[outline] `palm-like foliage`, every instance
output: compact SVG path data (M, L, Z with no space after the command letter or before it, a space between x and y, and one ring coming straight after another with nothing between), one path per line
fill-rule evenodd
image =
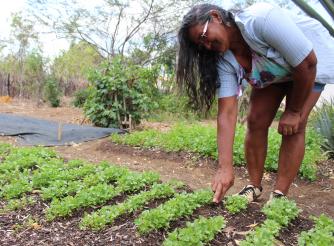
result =
M316 19L322 23L330 33L334 38L334 29L323 17L308 4L307 4L305 0L293 0L293 2L307 14L312 17ZM332 18L334 18L334 3L330 0L320 0L320 2Z
M324 150L328 153L330 157L334 157L334 97L329 100L323 102L322 105L316 108L313 120L314 124L315 129L324 137L323 146Z

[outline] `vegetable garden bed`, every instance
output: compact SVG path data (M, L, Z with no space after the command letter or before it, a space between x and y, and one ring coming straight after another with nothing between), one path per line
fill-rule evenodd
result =
M269 231L269 238L273 243L280 242L286 245L297 245L298 239L302 242L318 242L314 245L329 245L333 243L334 223L332 219L322 216L315 226L312 220L304 217L292 201L275 201L269 206L262 208L256 203L247 204L235 197L229 197L225 204L219 205L211 204L212 192L208 189L192 191L178 181L160 183L158 174L150 172L136 173L125 168L104 163L94 165L77 160L65 162L48 149L42 148L16 148L6 145L0 145L0 180L1 184L0 195L0 245L174 245L199 245L206 243L210 245L236 245L240 243L246 245L250 242L254 245L264 245L255 243L258 237L264 238L263 234L256 232L260 229Z

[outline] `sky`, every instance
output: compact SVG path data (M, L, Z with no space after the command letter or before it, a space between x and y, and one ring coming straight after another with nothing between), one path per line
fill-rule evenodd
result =
M27 4L27 0L14 0L10 1L4 0L0 0L1 7L0 10L0 40L8 38L10 31L11 13L22 11L26 8ZM46 35L40 36L40 41L42 44L43 53L47 54L48 56L52 58L57 56L61 50L66 50L69 46L69 42L63 39L59 39L53 34ZM323 17L334 26L334 21L322 7L320 3L316 4L317 0L313 0L312 5L316 10L320 12ZM332 96L334 96L334 85L327 85L325 90L322 94L322 99L328 99ZM223 5L220 3L224 3L223 7L227 9L232 6L232 0L212 0L207 2L214 3L218 5ZM80 0L84 5L88 5L96 3L96 0Z

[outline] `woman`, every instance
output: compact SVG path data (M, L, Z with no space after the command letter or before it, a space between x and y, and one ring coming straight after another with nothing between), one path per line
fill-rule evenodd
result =
M219 167L212 181L212 189L215 193L213 201L219 203L234 182L234 175L232 165L233 145L237 115L237 99L240 94L242 82L246 81L252 85L249 111L247 119L247 132L245 142L245 152L250 183L238 193L245 196L251 201L257 199L262 193L261 179L262 180L267 148L268 129L272 122L282 100L286 96L286 108L279 121L278 131L282 136L282 142L279 154L278 172L274 190L271 194L271 198L286 196L290 186L297 174L303 158L305 149L305 130L309 114L319 97L326 83L334 83L334 40L319 22L309 17L295 15L279 8L266 3L259 3L245 9L234 15L214 5L206 4L195 6L185 15L178 36L180 45L178 54L177 81L186 90L195 109L210 109L217 90L218 98L217 137Z

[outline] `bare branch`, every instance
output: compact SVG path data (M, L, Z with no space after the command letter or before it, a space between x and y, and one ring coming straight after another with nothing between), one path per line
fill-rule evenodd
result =
M138 22L138 23L130 32L125 38L122 44L120 45L121 49L121 55L123 55L125 46L128 41L138 32L141 25L147 20L151 13L151 11L153 7L154 0L152 0L146 15L144 16L142 20Z
M117 24L116 24L114 32L112 36L112 40L111 47L112 57L115 53L114 49L115 45L116 39L117 32L118 34L119 27L123 13L124 9L123 5L120 10L120 12L118 16Z

